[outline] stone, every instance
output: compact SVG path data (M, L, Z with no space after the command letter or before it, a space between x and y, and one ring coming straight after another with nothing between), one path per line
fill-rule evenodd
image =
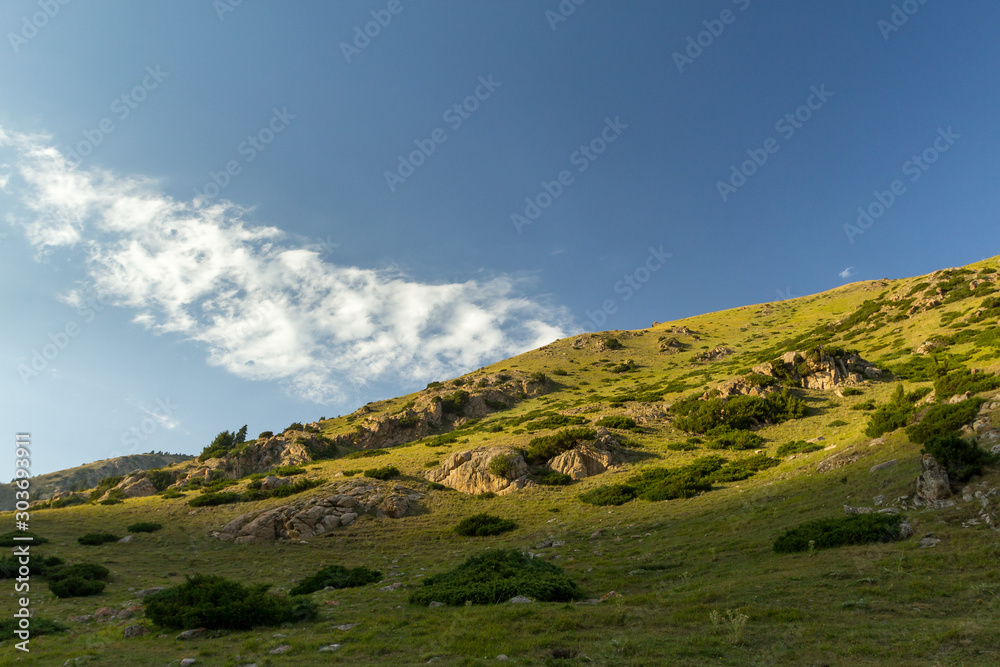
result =
M933 534L927 534L921 538L918 544L920 548L927 548L937 546L942 540Z
M339 644L329 644L323 646L318 649L319 652L332 652L337 650L342 646Z
M911 524L907 521L902 521L899 525L899 533L900 539L907 539L914 534L914 530Z
M192 658L181 659L180 666L183 667L188 667L192 665L196 664L196 659Z
M347 623L333 626L336 630L346 631L350 630L358 625L357 623Z
M885 498L884 494L881 494L876 496L873 500L873 504L876 506L880 506L881 505L885 502Z
M164 587L153 587L136 592L136 598L143 599L148 596L166 589Z
M118 542L119 543L125 544L130 543L134 540L132 535L128 535L119 539Z
M621 462L621 458L617 452L588 444L582 444L560 454L549 461L548 465L553 471L569 475L574 481L600 474Z
M69 621L74 622L88 622L94 619L93 615L69 615Z
M141 605L129 605L119 611L115 614L115 620L121 620L131 618L141 613L143 609Z
M899 463L897 459L893 459L875 465L870 468L869 472L872 473L890 468L895 466Z
M1000 455L1000 444L996 445L994 445L991 449L991 453L995 455Z
M511 598L508 602L510 604L530 604L535 602L535 600L529 597L521 595L516 596Z
M848 505L844 505L843 508L846 515L854 515L869 514L873 512L873 509L870 507L853 507Z
M101 607L94 612L93 616L96 620L101 621L107 620L113 618L117 612L113 608L107 607Z
M601 596L600 601L603 602L614 599L623 599L624 596L618 592L613 590Z
M282 644L268 651L269 654L274 655L280 655L286 653L292 649L292 646L288 644Z
M177 635L175 639L182 640L190 640L195 639L202 636L207 632L207 628L198 628L194 629L186 630Z
M446 605L443 603L435 601L431 601L428 606L430 607L428 608L434 608L443 607Z
M439 483L464 493L476 495L486 492L492 492L503 496L534 484L528 478L528 466L522 455L511 447L503 446L485 446L470 450L456 452L448 456L441 465L426 472L425 476L429 481ZM496 475L490 472L490 461L499 456L510 457L512 472L508 476Z
M921 458L921 473L917 480L917 496L926 501L932 502L945 499L951 496L950 483L946 469L938 463L934 457L929 454L923 454Z
M141 625L129 625L124 628L123 635L126 638L132 638L145 635L149 633L148 629Z

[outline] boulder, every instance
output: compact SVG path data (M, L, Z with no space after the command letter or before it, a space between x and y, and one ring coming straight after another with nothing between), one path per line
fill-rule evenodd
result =
M949 478L947 472L943 466L937 462L935 458L929 454L924 454L921 458L921 473L917 480L917 496L926 501L931 502L945 499L952 495Z
M582 479L602 473L621 462L620 456L614 451L584 444L562 453L549 461L548 465L552 470L569 475L574 480Z
M453 453L438 467L427 471L426 476L429 480L468 494L492 492L502 496L534 484L527 479L528 467L522 455L510 447L500 446L486 446L470 450ZM510 456L514 472L508 476L497 475L490 472L490 461L499 456Z

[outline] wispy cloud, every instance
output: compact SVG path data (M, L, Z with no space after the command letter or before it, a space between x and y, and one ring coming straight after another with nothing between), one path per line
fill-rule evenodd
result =
M846 279L852 277L854 274L854 267L847 267L839 274L842 279Z
M163 193L154 181L95 169L74 169L46 137L24 135L0 129L0 147L12 151L10 185L22 208L12 219L41 256L63 247L84 252L93 289L109 295L114 305L135 310L134 322L156 333L174 333L206 345L208 362L246 379L282 382L292 394L321 403L346 397L346 386L390 378L421 380L456 373L550 342L572 328L567 310L524 295L526 281L502 274L489 280L439 284L420 283L392 268L362 268L325 262L323 248L294 246L282 230L273 226L253 226L244 221L246 210L228 201L210 203L177 200ZM79 289L64 295L69 303L83 299Z

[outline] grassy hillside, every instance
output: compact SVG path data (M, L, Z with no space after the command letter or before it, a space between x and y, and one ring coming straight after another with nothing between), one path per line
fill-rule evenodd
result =
M27 664L162 665L192 657L201 665L426 664L487 665L504 655L517 664L686 665L1000 665L996 631L1000 601L1000 533L984 517L1000 517L1000 473L994 465L956 487L954 502L913 505L921 449L902 427L875 439L864 434L874 410L857 408L886 405L901 380L907 393L935 387L939 403L970 386L985 400L979 430L1000 426L1000 391L983 388L1000 368L998 258L917 278L855 283L818 295L703 315L638 330L570 337L450 381L435 390L457 391L500 373L543 373L553 384L548 392L476 420L459 420L449 437L425 436L369 458L349 457L350 446L306 465L300 477L325 482L291 497L191 508L196 489L181 498L148 496L106 506L90 504L32 513L32 530L50 539L37 553L100 563L111 571L106 589L97 596L58 599L38 577L31 580L34 616L66 624L66 632L32 638L30 653L17 653L10 638L1 645L0 664ZM683 466L710 454L741 462L755 452L710 449L714 435L684 432L675 425L681 398L699 396L791 351L817 347L852 349L887 373L850 388L790 390L806 404L805 416L753 429L765 441L755 449L781 462L742 481L720 482L691 498L654 502L638 499L615 506L586 505L577 496L602 486L623 483L640 471ZM365 566L382 572L380 583L313 593L318 619L246 631L217 630L187 642L139 614L132 619L69 621L103 607L126 608L141 589L182 584L188 574L215 574L285 594L302 579L329 565ZM451 454L487 444L526 448L534 437L553 434L554 416L582 417L587 428L608 415L632 417L637 430L608 429L629 446L627 463L565 486L536 485L507 495L486 498L430 486L424 474ZM209 534L243 513L329 495L349 471L388 466L401 473L390 482L422 494L417 513L397 519L365 516L322 537L255 544L222 542ZM469 556L502 547L522 550L563 568L584 593L581 602L428 607L407 602L426 577L453 569ZM915 532L911 538L780 555L771 548L778 535L809 520L844 517L843 506L898 507ZM419 401L426 392L375 403L317 426L331 442ZM517 528L493 537L461 537L452 530L463 518L484 512L515 521ZM132 542L83 547L76 538L96 530L125 535L128 524L157 521L164 529L135 535ZM811 440L814 452L777 456L782 444ZM138 623L151 632L126 640L123 629ZM920 403L906 417L911 423L927 413ZM14 597L3 596L6 617L14 608ZM0 515L13 528L13 515Z

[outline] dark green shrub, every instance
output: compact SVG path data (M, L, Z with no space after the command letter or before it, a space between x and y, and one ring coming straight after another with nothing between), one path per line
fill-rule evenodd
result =
M713 398L701 401L696 395L678 401L670 408L677 416L673 423L676 427L686 431L702 434L720 427L744 430L767 424L774 424L804 416L806 409L805 402L794 396L786 389L780 393L772 393L765 397L745 395L727 399Z
M525 458L530 464L537 464L548 460L574 447L579 442L597 439L594 430L583 428L565 429L553 435L534 438L529 442Z
M92 579L88 579L80 577L68 577L57 581L49 581L49 587L52 593L58 598L82 597L101 594L106 586L105 582Z
M296 430L300 431L303 430L303 424L296 422L294 422L284 429L284 433L285 432Z
M573 482L573 478L569 475L551 470L546 470L538 479L538 484L549 486L559 486L568 485Z
M426 387L426 389L432 389L439 388L443 386L443 383L438 381L433 381L429 383L428 383Z
M218 479L201 487L201 493L204 494L215 493L236 484L237 480Z
M529 381L539 383L544 383L548 381L547 377L544 373L540 371L536 371L529 375Z
M811 443L800 440L786 443L780 446L777 450L776 455L780 457L784 457L796 454L808 453L824 449L824 445L817 443Z
M845 397L856 396L863 395L863 391L857 388L850 387L846 387L841 390L841 394Z
M222 458L236 447L236 434L227 430L219 433L208 446L206 446L198 457L198 461L204 461L213 458Z
M904 516L889 514L873 513L809 521L787 531L776 539L773 546L774 550L779 553L791 553L809 550L811 541L815 550L841 546L893 541L900 539L900 524Z
M304 468L294 465L283 466L277 467L271 471L275 475L283 477L298 475L307 472Z
M274 435L272 431L264 431L259 434L257 439L260 440L265 440L270 438Z
M870 399L851 406L850 410L863 411L870 411L876 409L876 402L872 399Z
M539 558L533 559L515 550L492 550L485 553L471 557L453 570L426 578L421 588L410 595L410 603L425 606L434 601L450 605L479 604L497 604L505 602L518 595L526 596L542 602L569 602L583 597L577 585L558 567Z
M348 470L344 470L342 474L346 477L350 477L354 476L363 472L363 470L359 469L352 469Z
M432 468L436 467L440 464L440 460L436 459L432 460L427 461L423 464L425 469L426 468Z
M57 509L80 504L84 504L88 501L82 496L78 495L72 495L56 500L52 500L47 503L47 507L50 509Z
M107 491L116 486L124 480L124 476L110 476L105 478L104 478L99 482L90 496L90 501L96 501L104 495Z
M656 468L644 470L628 479L628 484L637 490L637 498L649 501L658 501L692 497L701 492L710 490L712 486L711 476L726 464L724 458L717 456L708 456L697 459L690 464L675 468Z
M498 535L518 528L515 522L485 513L481 513L467 517L460 522L454 529L457 534L464 536L477 536L477 537Z
M39 617L33 617L30 622L30 631L32 637L36 636L61 633L67 631L68 627L60 623ZM15 618L4 618L0 620L0 642L16 637L14 632L20 628L19 619Z
M363 586L380 581L382 577L381 573L365 567L346 568L340 565L333 565L322 568L315 574L301 581L289 591L289 595L306 595L329 587L340 589Z
M82 545L93 546L101 545L106 543L117 542L120 538L116 535L105 532L97 532L93 533L89 533L78 538L78 543Z
M974 439L962 439L956 432L945 435L930 437L921 451L932 456L947 469L950 482L965 482L974 475L981 474L983 466L996 463L997 457L988 451L980 448Z
M906 400L902 384L898 384L889 402L878 407L870 417L864 433L869 437L874 438L906 426L914 411L914 407L912 403Z
M707 443L706 448L711 449L745 450L752 449L758 449L764 446L764 439L759 435L749 431L738 430L731 431L715 437Z
M474 496L479 499L486 500L492 499L496 497L496 493L491 491L486 491Z
M517 454L499 454L491 459L489 463L489 472L493 475L507 479L512 479L516 471Z
M641 430L633 418L625 416L614 416L610 415L600 418L596 423L597 426L627 430L637 431Z
M617 338L610 337L603 340L603 348L610 350L617 350L624 349L624 347Z
M188 501L189 506L194 507L205 507L242 502L244 499L243 495L233 492L223 492L221 493L211 493L198 496Z
M385 466L380 468L369 469L364 471L364 476L368 478L372 478L384 481L400 476L400 473L398 469L392 466Z
M434 482L430 482L428 485L429 489L436 490L442 491L450 488L440 483Z
M457 442L459 438L455 435L448 434L432 437L424 443L426 447L439 447Z
M550 372L553 373L551 374L558 376L565 376L569 375L568 371L567 371L563 369L556 369Z
M972 422L976 417L980 408L986 402L981 397L967 400L954 404L936 404L930 407L919 422L907 427L906 432L909 439L914 443L923 444L933 438L944 437L961 430L963 426Z
M585 424L588 419L577 416L571 416L557 414L534 420L528 423L527 427L534 430L549 429L556 429L565 426Z
M697 444L687 442L683 443L671 443L666 445L666 448L671 451L683 451L681 452L693 451L699 448Z
M49 581L58 581L69 578L79 578L105 581L109 578L110 571L105 567L96 563L84 562L67 565L61 565L50 570L45 574Z
M615 484L609 485L601 486L581 494L577 497L583 502L599 506L621 505L632 500L637 497L638 491L635 487L624 484Z
M159 494L163 499L171 499L182 498L186 496L186 494L179 491L178 489L172 488L173 489L168 489Z
M712 482L721 483L740 481L753 477L757 472L774 467L780 464L779 460L762 453L729 462L710 475L709 478Z
M353 460L355 459L368 458L386 455L390 453L387 449L372 449L370 450L362 450L350 453L343 458Z
M148 470L148 478L153 485L157 492L161 492L165 490L175 482L178 474L177 471L173 471L161 469Z
M1000 376L984 373L973 373L967 369L961 367L937 378L934 384L934 389L937 400L941 401L955 395L970 392L974 394L992 390L1000 387Z
M268 594L268 585L245 586L214 575L194 575L183 584L149 595L145 601L145 613L155 624L169 628L195 628L248 630L256 626L273 626L288 622L310 620L316 616L316 607L302 597L295 600Z
M848 422L839 419L830 422L827 426L829 428L835 428L844 426L848 425Z
M140 532L150 533L162 529L162 524L151 522L138 522L127 527L127 531L135 533Z
M416 415L411 415L407 416L398 418L397 423L400 427L405 428L413 428L418 427L421 422L421 418Z
M262 480L253 480L247 483L247 489L260 490L262 487Z
M269 491L265 491L263 497L267 497L282 498L297 494L324 484L326 480L322 479L311 480L309 479L298 479L295 483L277 487ZM247 500L255 500L261 498L249 498L248 496Z
M442 410L445 415L453 415L460 416L464 413L464 409L469 397L469 393L463 390L459 390L451 394L440 397L440 402L442 406Z
M48 572L62 565L63 561L61 558L53 556L46 557L36 553L32 553L27 564L29 574L33 576L43 576ZM12 555L10 556L0 556L0 579L10 579L18 577L22 566L18 556Z

